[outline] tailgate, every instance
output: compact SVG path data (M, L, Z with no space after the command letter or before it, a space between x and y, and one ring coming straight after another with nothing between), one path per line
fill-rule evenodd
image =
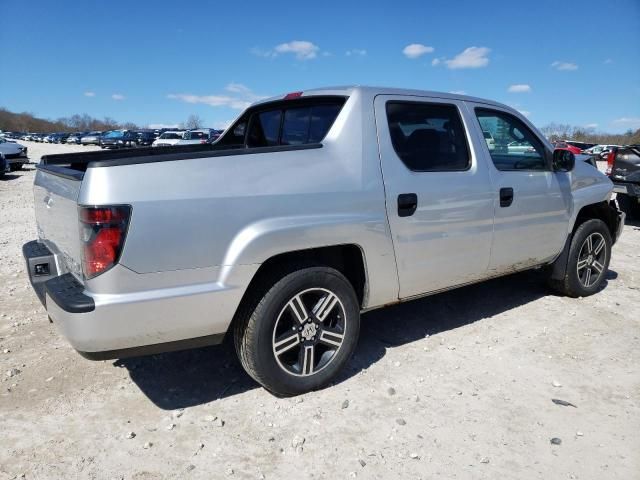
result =
M34 185L34 198L37 229L39 239L56 255L56 261L59 274L70 272L80 280L82 279L81 254L77 205L77 201L82 181L82 175L64 175L64 169L57 167L50 167L40 165L37 170Z
M640 151L633 148L624 148L617 151L611 171L611 180L620 180L628 182L640 182Z

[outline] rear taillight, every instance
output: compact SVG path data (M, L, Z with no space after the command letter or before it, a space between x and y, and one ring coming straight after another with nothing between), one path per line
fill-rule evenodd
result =
M79 207L80 233L83 251L83 270L85 278L92 278L106 271L118 262L125 240L131 212L131 206L110 206L106 207Z
M612 172L613 165L615 161L617 150L616 148L613 148L609 153L607 156L607 164L606 175L610 175Z

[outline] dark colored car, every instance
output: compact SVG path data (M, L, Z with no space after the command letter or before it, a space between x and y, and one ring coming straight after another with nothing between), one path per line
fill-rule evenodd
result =
M132 148L137 146L137 132L129 130L114 130L107 133L101 137L100 144L101 148L109 149Z
M137 137L136 142L138 146L151 146L152 142L159 136L155 132L151 131L144 131L140 132L137 132Z
M1 152L0 155L0 179L2 179L7 171L8 169L8 165L6 160L3 154Z
M633 220L640 220L640 145L633 145L622 147L613 147L607 158L607 173L614 184L614 190L620 209L626 213L628 219Z

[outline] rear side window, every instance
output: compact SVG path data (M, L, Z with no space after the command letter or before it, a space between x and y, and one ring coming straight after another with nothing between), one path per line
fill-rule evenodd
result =
M252 147L259 147L274 146L279 144L279 134L282 112L279 110L265 111L254 115L251 120L249 133L247 140L247 146Z
M516 117L504 112L478 108L475 111L482 130L490 132L494 140L492 144L487 144L490 155L496 168L503 171L524 170L547 170L544 147L534 133L520 120ZM566 142L561 145L556 143L556 148L566 148Z
M419 102L388 102L386 106L387 116L392 143L395 151L403 162L410 170L422 172L431 171L460 171L467 170L470 166L470 158L468 145L465 132L458 110L454 105L438 104L431 104Z
M322 141L333 124L346 100L344 97L311 97L290 101L283 101L261 106L249 111L239 119L217 144L239 147L245 145L250 148L277 146L302 145L318 143Z

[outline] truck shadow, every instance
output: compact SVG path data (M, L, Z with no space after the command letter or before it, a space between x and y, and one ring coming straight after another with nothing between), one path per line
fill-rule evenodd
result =
M496 279L363 314L362 318L360 340L354 356L335 382L341 383L367 368L385 356L386 350L422 339L426 336L448 331L491 317L551 294L540 272L530 271ZM242 393L260 387L244 371L238 361L231 342L218 346L131 359L123 359L115 361L113 366L125 368L129 371L131 379L150 400L161 409L170 410L203 404ZM611 270L606 278L613 281L618 275Z

